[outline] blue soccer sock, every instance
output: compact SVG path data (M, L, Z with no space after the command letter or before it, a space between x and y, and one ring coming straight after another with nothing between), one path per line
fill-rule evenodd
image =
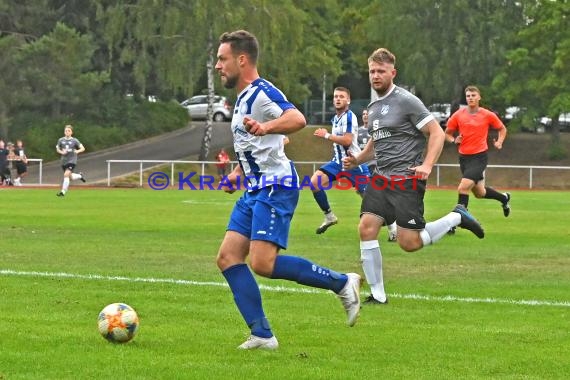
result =
M346 284L348 278L345 274L341 274L327 268L321 267L301 257L280 255L276 258L273 272L271 278L276 279L284 279L296 282L303 285L330 290L338 294Z
M314 198L321 209L325 214L327 214L331 212L330 206L328 200L326 193L323 189L313 193Z
M262 306L261 296L258 285L253 275L246 264L238 264L228 268L222 272L233 294L235 302L240 312L246 323L250 328L252 334L263 338L268 338L273 336L270 326L265 316Z

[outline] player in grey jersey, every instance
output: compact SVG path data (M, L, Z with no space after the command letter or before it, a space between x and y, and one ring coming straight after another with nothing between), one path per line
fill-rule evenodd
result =
M56 145L56 152L61 155L61 166L64 172L64 179L63 179L61 191L57 193L57 196L63 197L69 189L70 180L80 180L83 182L87 182L82 172L77 173L73 173L77 163L77 158L78 154L86 150L79 140L72 136L73 132L73 127L70 125L66 125L64 129L64 136L59 139Z
M458 226L470 230L479 238L484 238L484 231L476 219L462 205L457 205L450 213L435 221L426 224L424 217L424 205L423 201L427 180L442 150L445 139L443 130L422 102L415 96L406 90L393 84L393 80L396 75L395 56L385 48L379 48L368 59L369 77L370 83L378 98L368 105L368 130L371 138L362 152L355 156L348 156L343 161L343 166L347 169L368 161L375 157L377 165L374 176L366 189L362 203L359 230L362 265L367 281L371 288L371 294L365 303L380 304L388 302L384 289L382 269L382 256L377 238L382 226L396 222L398 227L397 239L401 248L409 252L418 250L441 239L451 227Z

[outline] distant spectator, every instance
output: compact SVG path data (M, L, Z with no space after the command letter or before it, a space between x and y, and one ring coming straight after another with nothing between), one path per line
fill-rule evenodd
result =
M221 181L226 175L226 173L227 167L230 161L229 156L226 151L222 148L216 157L217 165L216 163L218 174Z
M8 167L8 160L9 150L6 148L5 143L1 138L0 141L0 185L11 185L11 180L10 171Z
M28 160L24 150L23 141L19 139L16 142L16 146L14 150L15 157L14 159L16 170L17 176L14 182L14 186L22 186L21 181L27 174L27 168Z

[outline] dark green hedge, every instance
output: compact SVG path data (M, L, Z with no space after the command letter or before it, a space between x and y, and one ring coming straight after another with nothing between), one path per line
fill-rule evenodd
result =
M186 110L174 101L170 102L158 102L154 103L143 100L137 102L131 97L122 99L105 100L87 107L76 116L52 118L36 112L26 112L13 120L10 137L14 140L19 138L23 140L26 148L27 156L31 158L41 158L45 161L53 160L58 158L55 147L57 140L64 135L64 126L71 123L74 127L74 136L78 138L86 148L87 152L91 152L135 141L185 127L190 120Z

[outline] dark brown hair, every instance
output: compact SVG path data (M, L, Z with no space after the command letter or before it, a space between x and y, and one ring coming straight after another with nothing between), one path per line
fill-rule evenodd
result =
M226 32L221 35L219 39L219 43L229 43L233 54L245 54L249 56L250 63L256 64L258 58L259 50L259 45L256 37L251 33L247 31L243 30L239 30L231 32Z

